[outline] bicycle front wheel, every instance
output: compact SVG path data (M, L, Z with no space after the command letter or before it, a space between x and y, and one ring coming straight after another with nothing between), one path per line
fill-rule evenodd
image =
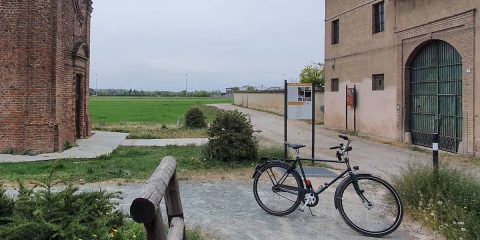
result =
M296 170L291 168L288 164L281 162L273 162L267 164L258 170L255 176L253 186L253 190L255 198L260 207L268 213L272 215L281 216L289 214L296 210L302 200L298 189L304 187L300 176Z
M352 178L348 178L340 184L335 195L335 203L341 216L348 225L361 234L372 237L379 237L387 235L395 231L401 224L403 217L403 206L399 195L391 185L382 179L369 175L363 174L357 175L358 183L358 189L355 185Z

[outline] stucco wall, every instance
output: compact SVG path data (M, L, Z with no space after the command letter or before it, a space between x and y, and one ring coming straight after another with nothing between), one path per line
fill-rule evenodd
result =
M462 54L464 69L463 99L465 116L465 139L468 143L468 153L480 155L480 35L478 31L480 27L480 0L385 0L385 32L372 34L372 5L382 0L326 0L326 52L325 125L335 128L345 128L345 85L358 85L357 131L391 139L404 140L404 133L408 131L408 89L405 82L405 64L410 55L415 53L410 50L430 40L437 39L448 42ZM371 83L372 74L385 73L385 91L372 91ZM331 22L337 19L340 23L340 43L335 45L331 45ZM331 92L331 78L340 78L340 92ZM465 15L473 13L473 21L469 21ZM350 108L349 115L353 114ZM349 126L354 127L350 121Z
M356 126L357 131L389 139L397 139L398 131L395 121L397 109L395 73L394 51L393 20L386 17L385 32L373 34L371 21L372 5L375 1L365 0L359 1L343 0L339 1L327 0L326 43L326 65L325 124L331 128L346 129L345 117L345 88L347 84L350 88L356 85L357 91ZM331 45L331 20L340 19L340 44ZM381 91L372 91L372 74L385 74L385 89ZM348 129L353 131L354 121L354 113L353 108L348 108ZM331 81L334 77L339 79L339 92L331 92ZM385 1L385 12L394 11L394 4L390 1ZM350 9L351 11L338 15Z
M234 104L242 107L264 111L270 112L282 115L284 114L284 92L235 92L234 95ZM324 114L322 110L324 105L324 92L317 92L315 101L316 107L316 122L324 122Z

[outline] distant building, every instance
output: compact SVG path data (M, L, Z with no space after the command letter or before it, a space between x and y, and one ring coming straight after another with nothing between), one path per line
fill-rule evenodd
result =
M226 92L224 96L233 96L234 88L226 88Z
M353 107L345 109L346 99L346 86L357 89L356 114L356 130L383 138L397 140L424 146L431 146L433 133L437 125L440 133L440 148L446 151L480 155L480 55L480 19L479 14L480 0L472 0L326 0L326 55L325 124L331 128L345 129L347 124L349 129L353 131L354 120Z
M90 136L90 122L87 102L89 79L90 16L92 10L92 2L88 0L54 0L50 1L38 0L23 1L11 0L2 0L0 5L0 152L18 152L39 153L63 150L65 146L73 145L77 139Z

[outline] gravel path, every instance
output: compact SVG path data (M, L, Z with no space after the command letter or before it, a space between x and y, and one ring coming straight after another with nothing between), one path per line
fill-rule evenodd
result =
M362 138L352 137L354 141L352 144L353 150L350 154L350 158L353 165L359 165L361 170L371 173L386 179L390 179L412 164L432 164L432 159L431 155L425 153L379 143ZM282 147L283 145L284 131L283 127L284 121L282 116L275 115L259 111L239 107L227 104L214 104L215 107L226 110L238 110L246 114L250 117L255 129L263 131L259 135L262 140L262 144L269 143L272 145ZM316 129L316 143L315 152L316 158L322 158L335 159L335 152L329 149L329 147L336 146L344 140L338 138L337 132L318 126ZM311 156L311 125L301 121L289 120L289 125L288 138L290 143L300 143L309 145L301 151L303 156ZM452 167L458 168L474 177L480 181L480 167L458 161ZM343 167L337 165L332 166Z
M320 196L320 201L317 207L311 209L316 216L311 216L308 210L304 213L297 211L285 217L277 217L266 214L257 204L254 198L250 182L220 182L216 183L208 182L180 182L180 189L187 226L191 228L198 226L217 239L246 240L244 239L261 240L304 239L340 239L345 240L352 239L371 239L360 235L348 227L341 218L333 203L334 187L328 190ZM88 184L80 187L82 191L104 190L111 191L122 191L123 199L120 206L128 213L130 204L142 189L142 184L132 184L121 186L110 184ZM423 231L417 226L403 224L401 228L385 239L435 239L432 235ZM6 194L14 194L14 191L10 189Z

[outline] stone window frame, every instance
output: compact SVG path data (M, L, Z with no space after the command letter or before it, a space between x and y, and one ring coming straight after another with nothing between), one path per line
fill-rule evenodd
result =
M373 34L378 33L384 32L385 30L385 3L386 2L382 1L372 5L372 28Z
M375 91L383 91L385 88L385 76L382 72L382 74L373 74L372 77L372 90Z
M339 92L339 88L340 84L338 83L340 83L339 78L332 78L331 81L331 92Z
M331 42L332 45L338 44L340 41L340 23L339 19L336 19L332 21L331 26L332 37Z

